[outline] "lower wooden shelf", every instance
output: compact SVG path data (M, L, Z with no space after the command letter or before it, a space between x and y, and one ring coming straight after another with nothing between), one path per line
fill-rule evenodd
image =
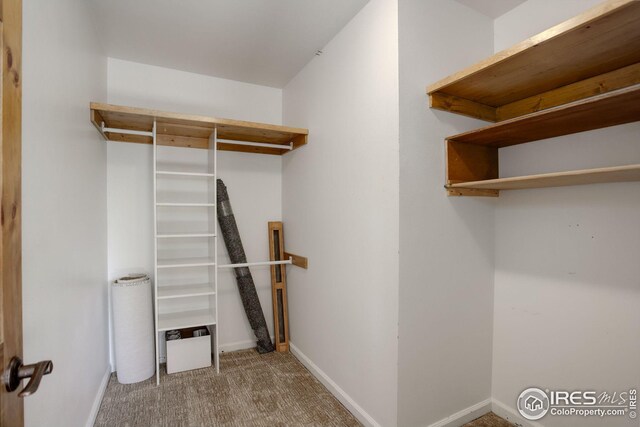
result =
M509 190L567 186L600 183L627 182L640 181L640 164L629 165L551 173L514 177L455 183L446 186L449 195L456 196L498 196L500 190Z

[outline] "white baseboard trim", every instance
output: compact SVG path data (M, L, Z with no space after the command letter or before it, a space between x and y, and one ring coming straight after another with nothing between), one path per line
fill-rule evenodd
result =
M97 417L99 409L107 387L112 371L111 364L107 368L102 380L98 389L88 418L86 423L86 427L93 427Z
M458 427L475 419L491 411L492 405L492 399L489 398L457 412L433 424L429 425L429 427Z
M377 422L324 372L292 343L290 343L290 351L341 403L363 424L368 427L382 427Z
M220 352L228 352L249 349L256 347L256 339L251 340L246 340L219 344ZM272 343L274 340L274 336L271 336Z
M509 407L509 406L494 398L492 401L492 411L497 415L503 418L519 427L544 427L542 423L527 420L517 413L516 409Z
M243 341L239 341L221 344L219 344L220 352L227 352L247 349L256 347L256 340L245 340Z

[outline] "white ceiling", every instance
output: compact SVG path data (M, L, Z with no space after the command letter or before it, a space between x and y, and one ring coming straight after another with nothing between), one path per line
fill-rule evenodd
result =
M314 56L316 51L323 48L369 0L122 0L91 0L105 49L108 56L127 60L274 87L283 87Z
M516 7L517 6L525 2L527 0L455 0L460 3L469 7L491 18L495 19Z

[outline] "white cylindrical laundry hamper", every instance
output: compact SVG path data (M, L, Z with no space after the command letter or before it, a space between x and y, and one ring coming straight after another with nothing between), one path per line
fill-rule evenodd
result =
M147 275L131 275L116 280L112 286L113 325L115 348L115 358L118 382L125 384L136 383L150 378L155 372L155 359L153 313L151 281Z

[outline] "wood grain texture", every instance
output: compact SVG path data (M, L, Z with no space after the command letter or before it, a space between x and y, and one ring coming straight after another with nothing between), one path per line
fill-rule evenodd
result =
M446 187L448 196L471 196L496 197L499 195L498 191L492 190L484 190L461 188L453 188L453 184L470 181L493 179L498 177L499 166L498 149L493 147L469 144L452 141L446 141Z
M429 94L430 104L430 108L442 110L492 122L497 122L497 117L496 108L455 96L446 94L441 92L437 92Z
M286 267L283 265L271 265L272 302L273 304L274 328L275 347L277 352L289 352L289 326L286 279ZM280 261L285 259L284 246L283 223L279 221L268 222L269 245L270 261ZM277 296L280 292L280 298Z
M0 234L0 346L4 347L4 325L3 292L3 286L4 282L1 273L5 268L2 255L3 253L2 234ZM5 180L3 174L5 168L2 163L4 158L2 154L2 143L1 132L0 134L0 233L2 233L2 227L4 222L2 219L2 202L3 204L2 195L2 186ZM2 35L3 29L2 22L0 22L0 49L2 49L3 43L3 39ZM1 83L2 67L0 67L0 81ZM4 359L0 357L0 362L4 364ZM0 88L0 101L2 92ZM0 118L0 128L2 122ZM0 410L1 408L1 402L0 404Z
M457 196L497 196L500 190L636 180L637 172L634 168L617 167L585 171L576 171L503 179L498 178L498 148L638 121L640 117L640 0L609 0L581 14L442 80L427 88L432 107L481 119L497 121L497 123L447 138L447 194Z
M157 146L168 146L201 149L209 149L209 138L202 138L159 134L157 137ZM267 147L245 146L226 143L222 142L218 142L217 146L219 151L229 151L275 155L282 155L291 150L287 149L282 149ZM111 132L107 132L107 140L112 141L130 143L152 144L152 137L136 135L123 134Z
M485 197L499 197L499 191L497 190L471 189L473 188L453 188L445 186L448 196L462 196Z
M169 146L190 148L207 149L209 148L209 138L202 138L182 136L173 135L157 134L157 145L162 146ZM140 137L143 138L148 138L146 137ZM136 142L134 141L128 141L131 142Z
M508 104L498 107L496 110L497 121L501 121L521 116L546 109L575 101L630 86L640 84L640 62L632 65L607 73L584 80Z
M480 190L506 190L538 188L568 186L601 183L628 182L640 181L640 164L600 168L569 171L505 178L453 184L447 187L453 191L465 189Z
M2 128L0 141L1 206L0 220L2 233L0 248L0 277L2 290L3 341L2 369L7 366L10 359L14 356L22 357L22 297L21 194L21 160L22 88L22 0L3 0L0 7L2 26ZM19 398L17 392L8 393L0 386L0 426L20 426L24 425L23 399Z
M304 269L308 269L308 259L305 257L293 254L285 251L284 255L286 260L287 259L291 258L292 259L292 263L293 265Z
M107 127L132 130L151 131L154 119L157 121L157 134L160 145L169 145L182 147L207 148L210 135L216 127L219 139L226 140L288 145L292 142L294 149L306 144L307 140L308 130L306 129L252 122L167 112L155 110L96 103L90 103L92 113L91 120L99 130L102 120ZM281 150L269 147L252 147L221 143L218 146L220 150L235 151L252 153L281 155L291 150ZM130 135L108 132L105 136L107 140L151 144L151 137Z
M494 147L469 144L452 141L447 141L446 146L446 181L447 185L463 182L484 180L498 178L498 149Z
M101 125L104 121L104 120L98 111L94 110L90 110L90 120L92 123L103 137L103 138L108 139L107 135L102 131Z
M3 239L4 233L4 200L2 196L3 192L2 189L5 181L4 174L6 169L3 164L4 158L3 153L2 134L0 131L0 345L2 349L0 356L1 369L5 368L9 362L9 357L5 359L4 348L4 327L5 323L4 296L4 289L5 281L2 273L6 267L4 259L4 243ZM6 400L11 398L2 387L0 391L0 426L4 426L8 421L6 417L7 410L3 407L7 404ZM2 22L0 22L0 49L4 50L3 34L4 30ZM4 65L0 69L0 83L4 72ZM3 91L0 84L0 103ZM2 12L2 5L0 5L0 15ZM0 120L0 128L1 126L1 118Z
M293 149L295 149L307 144L308 136L309 135L303 134L294 137L292 141L293 143Z
M494 107L498 107L507 104L640 62L640 0L609 0L587 11L448 77L428 87L427 92L431 94L439 92Z
M554 137L607 127L636 121L640 120L640 84L606 93L501 122L447 138L450 141L460 142L497 147L504 147Z
M223 142L218 142L218 150L225 151L230 151L250 153L260 154L277 155L282 155L287 153L291 150L285 149L280 149L267 147L245 146L225 143Z

